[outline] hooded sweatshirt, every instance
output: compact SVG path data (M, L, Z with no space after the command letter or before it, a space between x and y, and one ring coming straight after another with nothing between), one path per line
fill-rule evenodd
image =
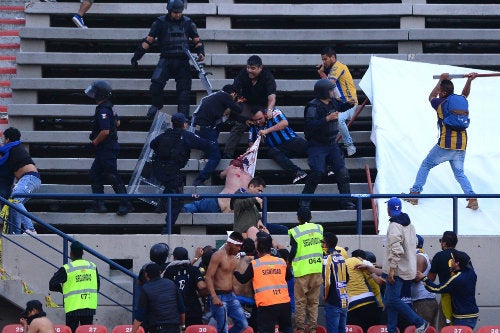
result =
M416 234L414 226L411 223L409 216L405 213L401 212L399 215L393 216L389 219L390 222L387 230L386 249L386 258L384 262L384 272L388 273L391 268L395 268L395 276L399 276L402 280L413 280L416 275L416 266L417 266L415 253L416 243Z

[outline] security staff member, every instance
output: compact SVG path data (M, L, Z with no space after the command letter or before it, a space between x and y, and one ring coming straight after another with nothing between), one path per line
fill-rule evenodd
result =
M63 293L64 300L64 307L66 315L66 325L70 327L73 333L78 326L92 324L98 303L98 293L100 282L98 272L95 264L89 261L82 259L83 253L83 246L80 242L76 241L70 245L70 256L71 262L60 268L53 276L49 282L49 290Z
M191 85L192 81L189 60L183 49L191 40L198 57L197 61L203 61L205 56L204 46L199 37L196 25L189 17L183 16L184 4L183 0L168 0L167 6L168 14L158 17L153 23L147 37L143 39L131 60L131 64L135 69L138 65L139 61L156 39L160 52L160 59L153 73L151 80L150 91L152 95L152 105L149 109L147 114L148 118L153 118L158 110L163 107L163 90L169 78L174 78L176 82L176 90L178 105L178 111L189 117L189 112Z
M147 282L143 287L140 293L139 300L139 309L134 317L132 333L136 333L142 322L146 319L149 325L146 331L150 333L180 333L180 329L185 327L185 308L182 296L175 283L168 279L162 279L160 275L160 266L154 262L145 267L145 275Z
M338 101L333 99L334 84L329 79L322 79L315 82L314 91L316 98L312 100L306 105L304 113L305 123L304 133L308 144L308 163L311 171L306 180L302 194L313 194L326 171L327 166L332 166L336 179L339 193L344 194L350 194L350 180L348 171L345 165L344 157L336 140L338 132ZM356 206L346 198L341 198L341 208L351 210L356 209ZM310 207L310 200L301 200L300 205Z
M216 143L202 138L186 130L187 126L187 119L183 113L176 113L171 117L172 127L168 129L151 141L150 146L154 151L153 160L153 174L156 179L160 181L164 189L163 193L178 194L183 193L184 180L180 170L185 167L189 160L191 148L206 151L210 151L218 149ZM172 224L175 223L182 208L183 204L182 200L178 198L172 198L171 217ZM160 200L159 206L164 212L165 200ZM167 215L165 228L162 230L162 234L167 233L168 219ZM207 165L200 173L207 172ZM212 167L215 169L216 165Z
M85 94L94 100L98 104L91 122L91 133L89 137L91 141L91 145L95 151L95 158L89 173L91 182L92 193L99 194L103 194L105 181L110 182L116 194L126 194L127 192L124 184L118 173L117 166L117 160L120 148L118 140L117 130L120 123L118 116L112 109L113 105L110 100L112 93L112 89L109 83L105 81L95 81L85 90ZM133 207L127 199L121 199L116 215L123 216L134 210ZM85 212L92 213L106 213L107 209L102 200L95 200L92 206Z
M290 242L291 248L288 260L292 265L295 279L294 287L295 307L295 320L298 333L304 333L306 319L309 326L309 332L315 333L317 325L318 311L320 288L323 282L322 275L322 266L323 252L321 243L323 238L323 226L310 222L311 218L311 213L308 207L299 207L297 213L297 217L299 225L289 230Z
M251 280L253 285L255 302L257 306L258 330L261 333L270 333L275 332L275 324L279 325L279 331L285 333L290 333L293 331L291 318L292 313L287 281L293 277L292 273L283 259L271 255L272 242L272 238L268 233L262 232L257 232L256 245L258 255L258 259L254 259L243 274L236 271L233 274L240 283L246 283Z

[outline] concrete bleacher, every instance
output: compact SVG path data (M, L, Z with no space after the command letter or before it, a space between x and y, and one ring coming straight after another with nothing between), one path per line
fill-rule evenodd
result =
M398 59L494 68L499 65L492 60L500 51L493 48L488 55L468 51L498 39L498 26L490 19L485 27L474 26L483 16L498 16L498 4L438 4L407 1L396 3L389 1L369 4L351 3L332 4L315 1L304 3L261 3L257 1L235 2L217 1L190 3L185 13L197 22L200 34L206 45L207 55L205 62L207 70L215 74L209 78L216 89L232 81L235 73L244 66L249 54L256 53L262 56L265 65L274 71L278 87L277 105L285 111L293 128L301 135L303 106L312 96L311 91L317 76L314 68L320 61L319 50L327 44L336 47L339 60L349 65L357 84L368 66L371 54ZM121 175L128 181L150 125L143 117L150 102L148 91L150 73L158 58L158 53L146 54L135 71L130 68L130 58L139 40L145 36L153 19L165 11L165 3L123 3L110 1L96 3L84 18L91 29L75 29L69 18L78 4L68 2L48 3L32 2L25 10L26 26L20 30L22 51L17 56L17 78L12 80L13 102L9 107L10 124L23 130L23 138L42 173L47 175L42 192L67 191L66 185L78 184L71 189L78 193L88 193L90 189L85 187L86 172L92 161L92 154L83 149L88 140L87 122L95 107L82 94L82 90L95 79L107 79L114 88L118 111L123 121L119 135L123 153L118 163ZM352 127L352 135L358 148L358 154L345 160L351 174L352 193L368 193L365 167L375 176L376 170L373 145L370 141L371 111L369 105ZM261 153L257 171L269 182L267 193L299 193L303 185L287 185L274 162ZM199 153L194 151L184 171L189 182L206 162L198 159ZM462 49L444 49L437 53L426 52L436 43L456 43L463 40L475 45ZM129 219L154 220L153 225L163 223L163 216L153 214L151 218L147 208L141 205ZM332 214L321 204L317 216L330 216L330 222L354 222L351 214ZM175 112L174 82L170 80L165 90L167 114ZM193 73L192 109L205 94L203 86ZM51 212L50 219L54 221L68 220L66 214L84 211L74 203L70 212L61 211ZM273 222L294 223L292 206L284 212L272 211L277 214ZM333 179L326 179L318 191L338 193ZM198 193L213 193L222 184L215 175L212 180L214 187L204 186ZM372 222L371 207L368 202L363 205L363 217ZM180 224L204 221L196 216L181 217ZM306 158L293 160L301 167L308 169ZM43 213L43 207L32 200L32 208ZM443 17L450 22L439 25L432 22ZM221 149L227 138L227 131L220 135ZM223 159L217 169L222 171L229 161ZM243 138L238 151L243 152L247 144ZM460 18L464 24L458 26L450 20ZM104 218L115 222L115 217L110 213ZM221 221L231 221L228 217L215 217ZM364 99L363 92L359 91L360 102Z

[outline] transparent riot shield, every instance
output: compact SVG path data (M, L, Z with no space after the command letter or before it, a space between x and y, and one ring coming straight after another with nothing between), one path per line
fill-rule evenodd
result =
M152 159L153 155L153 151L150 147L150 142L160 134L162 133L171 126L170 121L170 116L163 112L157 112L154 118L149 132L133 173L127 190L129 194L163 194L163 187L157 179L153 175ZM157 199L151 198L139 198L142 200L152 205L157 205Z

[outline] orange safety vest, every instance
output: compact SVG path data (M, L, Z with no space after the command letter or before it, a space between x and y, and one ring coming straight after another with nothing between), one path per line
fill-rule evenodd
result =
M254 275L252 280L254 292L254 296L257 307L262 306L268 306L278 304L286 303L290 301L286 279L286 271L287 265L283 259L267 254L262 257L251 261L253 268Z

